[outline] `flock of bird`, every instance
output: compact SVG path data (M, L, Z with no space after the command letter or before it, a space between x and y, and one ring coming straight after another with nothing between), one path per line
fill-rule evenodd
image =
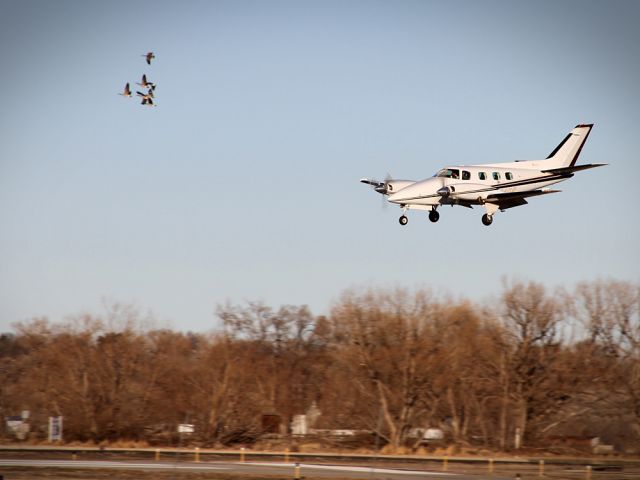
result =
M156 88L156 84L147 80L146 74L143 74L141 83L135 83L140 86L144 89L148 89L146 93L137 90L136 92L137 96L142 97L141 105L155 106L154 99L154 92ZM125 87L123 92L118 94L127 97L132 97L132 93L130 87L130 83L126 83ZM154 52L149 52L142 55L146 59L146 63L149 65L151 64L151 60L155 58Z

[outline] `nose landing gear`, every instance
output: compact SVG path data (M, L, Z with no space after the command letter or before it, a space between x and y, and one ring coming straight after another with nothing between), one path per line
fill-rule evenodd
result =
M402 215L399 219L399 223L402 225L406 225L408 222L408 217L404 215Z
M482 217L482 223L486 226L488 226L492 224L493 220L493 216L488 214L484 214Z

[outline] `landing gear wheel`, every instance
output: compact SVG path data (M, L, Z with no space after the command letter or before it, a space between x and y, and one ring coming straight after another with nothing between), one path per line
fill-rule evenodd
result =
M435 210L431 210L429 213L429 220L434 223L438 221L439 219L439 213Z
M402 215L399 219L399 223L402 225L406 225L408 222L408 218L404 215Z
M484 214L482 217L482 223L486 226L492 225L493 217L492 215Z

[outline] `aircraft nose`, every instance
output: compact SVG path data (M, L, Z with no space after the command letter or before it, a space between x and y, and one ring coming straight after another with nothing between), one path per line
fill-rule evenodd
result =
M402 203L402 201L405 197L405 195L403 193L401 196L400 192L388 196L388 201L392 203Z
M411 185L389 196L388 198L388 202L400 204L405 203L405 202L416 194L416 189L414 185Z
M404 188L388 197L388 202L399 204L404 204L416 200L420 200L433 194L441 184L438 182L434 182L433 179L428 179L423 181L417 182Z

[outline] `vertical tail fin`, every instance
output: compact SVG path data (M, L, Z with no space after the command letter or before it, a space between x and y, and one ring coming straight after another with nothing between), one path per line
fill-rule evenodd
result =
M575 127L551 153L547 158L550 168L556 168L574 166L581 152L583 146L587 139L594 124L580 124Z

